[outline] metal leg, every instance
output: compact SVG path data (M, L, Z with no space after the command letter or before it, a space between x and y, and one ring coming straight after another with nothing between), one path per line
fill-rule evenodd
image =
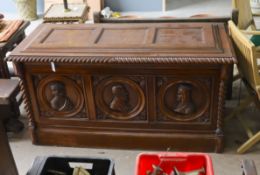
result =
M243 175L257 175L257 173L254 161L250 160L243 160L242 163Z

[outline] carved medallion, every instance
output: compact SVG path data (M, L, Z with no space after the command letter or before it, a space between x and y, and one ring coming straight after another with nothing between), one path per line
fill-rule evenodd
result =
M64 76L47 76L40 81L37 90L37 92L42 111L43 113L47 113L48 114L44 116L65 117L70 117L74 116L80 112L83 106L84 102L83 95L79 86L71 79Z
M207 112L209 105L209 91L206 85L198 80L169 80L165 81L159 80L158 82L160 86L158 94L158 105L160 112L170 120L183 121L189 121L197 119Z
M127 78L119 77L112 77L110 78L106 78L102 80L97 84L96 88L95 97L96 103L98 107L104 114L110 118L116 119L119 120L127 120L131 119L135 117L141 113L144 107L145 103L145 97L143 91L137 83Z

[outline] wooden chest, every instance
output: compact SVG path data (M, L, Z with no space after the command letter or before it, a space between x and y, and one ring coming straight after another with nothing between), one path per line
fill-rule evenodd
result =
M221 152L223 148L223 141L222 118L225 95L225 86L229 66L236 62L233 51L223 23L200 23L150 24L145 24L118 24L68 25L42 24L12 52L8 60L15 62L23 82L22 86L25 96L33 143L53 145L123 148L149 149L197 151L212 151Z

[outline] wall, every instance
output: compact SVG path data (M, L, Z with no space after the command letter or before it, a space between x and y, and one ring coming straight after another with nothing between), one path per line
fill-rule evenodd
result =
M13 0L0 0L0 13L4 13L2 14L9 13L17 13L16 4L15 6L15 1Z
M162 0L104 0L104 2L105 6L109 6L113 11L161 11L162 9Z

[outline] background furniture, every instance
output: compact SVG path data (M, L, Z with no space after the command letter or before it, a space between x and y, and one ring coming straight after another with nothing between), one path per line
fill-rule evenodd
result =
M9 104L16 95L19 90L18 83L19 85L19 81L15 80L4 79L0 79L0 88L1 86L0 95L0 114L1 112L0 119L0 149L1 153L0 166L0 174L5 175L18 175L18 173L10 148L5 130L3 123L11 116L6 113L7 111L4 109L8 108Z
M4 42L0 42L0 78L10 78L10 74L8 69L7 64L4 60L4 59L6 56L7 52L12 51L16 45L20 43L25 37L25 30L30 23L28 22L24 22L20 27L12 36L8 41Z
M241 122L242 126L244 127L247 132L248 136L250 139L246 142L238 149L238 153L243 153L246 151L255 144L260 141L260 131L259 131L255 134L250 130L246 124L246 122L239 116L242 109L243 109L248 106L248 105L254 101L257 107L260 108L260 77L259 72L260 70L257 64L257 60L258 58L256 52L256 48L254 45L234 23L233 21L229 21L229 26L230 34L234 42L235 43L238 60L238 65L239 73L243 81L247 87L250 95L245 101L245 103L241 103L241 107L240 105L234 112L230 114L229 118L234 117L232 116L237 116Z
M92 19L93 15L93 12L98 11L100 11L101 10L103 6L102 4L102 0L86 0L88 1L80 0L68 0L68 3L69 5L75 3L87 3L87 4L89 8L89 14L88 19ZM45 11L47 11L50 7L52 4L56 4L61 3L61 0L44 0L45 2Z
M127 0L103 0L104 6L105 7L109 7L114 11L160 11L164 10L166 6L165 7L166 3L165 0Z
M54 4L59 4L64 2L60 0L44 0L44 8L46 12L50 7L50 6ZM82 0L67 0L68 4L74 3L73 4L75 3L77 4L85 2L87 1Z
M69 4L69 11L66 11L63 4L52 4L48 10L45 13L43 18L44 22L62 22L62 23L66 22L70 23L75 22L83 23L87 20L88 14L88 8L87 4L80 3L82 4Z
M232 0L232 4L233 10L239 11L238 12L237 16L238 14L237 24L238 28L242 30L247 30L245 29L251 28L252 30L256 30L255 21L254 21L250 5L250 1L248 0Z
M95 12L94 14L93 12L93 17L94 23L156 23L175 22L175 23L178 22L221 22L226 24L230 18L230 17L210 17L205 17L183 18L172 18L168 17L164 18L138 18L140 17L134 18L136 17L130 18L123 18L125 17L119 18L104 18L101 14L100 12Z
M4 60L6 56L7 52L12 51L16 46L18 44L25 38L25 30L30 23L26 21L25 21L15 33L5 42L1 42L0 45L0 78L4 78L8 79L12 76L14 76L15 75L11 75L8 69L7 62ZM12 100L9 104L9 105L6 109L6 115L9 115L10 120L8 122L6 127L7 127L9 131L17 132L21 130L23 128L23 124L17 119L20 115L19 105L22 103L22 98L21 93L17 98L17 100L15 96ZM15 72L15 68L14 70L13 74Z
M146 23L141 24L124 24L60 25L42 24L13 51L8 59L15 62L19 70L22 81L22 89L26 97L25 102L30 120L32 139L33 143L56 145L131 148L166 149L170 147L174 149L198 151L212 151L221 152L223 148L222 114L225 97L225 89L228 67L236 62L230 42L226 32L225 25L220 23Z
M243 40L244 42L242 46L246 48L248 48L242 51L240 50L243 48L238 48L240 49L239 54L243 54L241 56L242 61L244 59L248 59L250 64L246 64L244 65L250 67L249 70L253 69L252 68L252 67L256 67L256 70L255 68L252 70L256 72L252 73L246 73L250 75L246 75L249 76L254 76L254 84L251 83L252 81L253 82L252 78L246 77L241 77L245 79L246 83L250 82L250 96L246 99L244 101L238 108L238 109L231 114L229 118L234 116L237 114L246 107L254 100L255 100L257 107L259 104L259 99L255 99L255 97L254 90L257 94L258 92L257 88L254 88L258 83L259 85L259 75L257 71L257 69L257 67L259 71L259 65L257 65L257 59L260 59L260 46L255 46L252 42L248 40L249 37L253 35L260 35L260 31L257 31L254 19L251 10L250 5L250 1L248 0L233 0L232 3L235 13L235 17L233 17L235 20L236 26L239 28L233 27L233 23L231 23L231 24L233 31L238 31L238 33L237 34L233 34L234 36L239 38L237 42L239 42L239 40ZM243 122L246 129L248 135L250 139L245 145L238 149L238 152L242 153L244 152L252 146L258 141L260 140L260 133L258 133L254 135L250 129L245 124L245 122ZM241 76L245 76L243 72L239 75ZM246 51L247 50L252 54L245 53ZM247 68L242 68L245 69L241 71L246 71ZM251 89L252 87L253 89L253 93ZM239 120L242 120L241 116Z

